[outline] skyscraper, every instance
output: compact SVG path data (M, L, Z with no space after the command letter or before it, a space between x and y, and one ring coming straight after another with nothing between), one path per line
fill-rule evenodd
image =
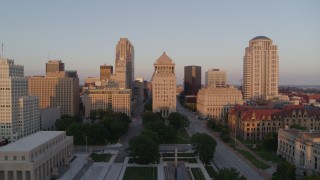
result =
M206 87L210 86L221 87L226 87L226 72L218 69L212 69L205 72L205 85Z
M113 66L109 65L101 65L100 68L100 79L101 81L105 81L110 80L110 77L113 73Z
M119 88L130 89L131 89L132 85L134 81L134 48L133 46L127 38L120 38L120 39L116 47L116 53L115 68L116 80L119 84Z
M58 72L48 72L46 77L42 76L35 76L28 78L29 89L29 93L36 96L40 97L40 108L42 109L52 107L60 107L61 115L67 115L74 116L79 114L79 79L76 71L62 71Z
M202 67L193 65L191 66L185 66L184 69L184 91L185 95L192 95L196 96L199 89L201 89L201 68Z
M154 72L152 78L152 106L153 112L159 112L161 113L163 117L168 117L171 112L175 112L176 110L176 86L175 65L174 63L164 52L156 61L154 64Z
M10 141L14 141L20 138L31 134L36 132L40 130L40 119L39 98L34 96L28 96L28 83L27 78L24 77L24 70L23 66L14 64L14 60L0 58L0 124L0 140L8 139Z
M279 62L277 45L273 45L273 41L267 37L263 36L257 36L249 41L249 47L245 48L245 53L243 67L243 91L244 99L248 99L263 98L267 99L278 94L279 72Z

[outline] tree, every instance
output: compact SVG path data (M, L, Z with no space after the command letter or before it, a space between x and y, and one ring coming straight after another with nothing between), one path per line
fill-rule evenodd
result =
M217 180L246 180L246 177L245 177L239 173L236 169L232 168L222 168L219 172L214 174L214 179Z
M153 163L159 161L159 144L154 141L149 137L141 135L134 137L129 140L129 148L127 149L128 155L134 158L135 162L143 164Z
M263 144L265 148L276 151L277 150L278 142L278 133L276 132L271 132L267 134L266 135L263 141Z
M85 132L82 124L78 123L72 123L74 124L70 124L66 129L66 134L69 136L73 136L74 144L77 145L83 145L87 142L85 140L85 136L86 136L84 132Z
M303 127L303 126L296 124L294 124L289 127L292 128L300 130L307 130L307 127Z
M61 116L61 118L57 120L56 119L55 126L58 131L66 131L67 128L70 124L75 123L75 119L72 117L68 115L63 115L65 116Z
M310 176L306 176L305 175L304 180L319 180L320 178L320 176L318 175L314 175Z
M215 119L210 118L207 122L207 127L212 130L213 130L217 128L217 124Z
M176 130L180 130L180 129L188 126L189 124L190 123L188 117L184 115L177 112L173 112L171 113L170 113L168 118L169 122L169 124L173 126Z
M145 111L147 112L143 112L142 115L142 122L143 120L142 124L144 125L149 122L153 122L157 120L162 120L162 121L164 120L160 113L155 113L151 111Z
M141 133L141 135L146 136L150 138L154 141L158 143L160 142L160 141L159 137L157 133L148 129L144 129Z
M272 180L295 180L295 175L296 167L292 164L286 161L283 161L278 164L277 169L275 173L273 173Z
M191 138L191 144L195 154L199 156L200 160L204 163L209 163L212 158L213 160L216 145L217 145L216 141L210 136L208 134L200 133L195 133Z
M156 133L158 133L157 134L159 138L159 142L162 143L171 143L175 141L176 137L177 134L175 129L171 126L167 126L162 120L157 120L153 122L147 122L149 123L145 124L145 129L147 129Z

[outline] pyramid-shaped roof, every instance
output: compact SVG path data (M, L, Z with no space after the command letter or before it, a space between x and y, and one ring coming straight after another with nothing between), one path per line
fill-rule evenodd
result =
M162 65L169 64L174 64L171 58L167 56L165 52L163 52L163 54L156 60L155 64L164 64Z

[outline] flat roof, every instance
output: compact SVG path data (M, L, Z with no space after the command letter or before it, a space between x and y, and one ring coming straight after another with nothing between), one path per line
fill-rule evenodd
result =
M36 148L54 138L60 135L65 133L65 131L40 131L36 133L35 133L20 139L7 145L0 148L0 152L23 152L30 151Z

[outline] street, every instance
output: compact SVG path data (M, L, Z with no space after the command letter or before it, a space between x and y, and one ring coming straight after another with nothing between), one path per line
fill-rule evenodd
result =
M260 175L258 171L249 165L246 161L242 159L237 155L228 147L222 142L219 139L215 138L217 142L216 150L214 156L214 163L220 168L228 168L232 167L236 169L248 179L256 180L260 179L264 179L264 177ZM190 134L191 135L197 133L204 133L208 134L212 136L211 132L207 129L205 122L207 121L203 120L199 120L192 116L192 112L188 111L183 107L180 104L177 99L177 110L188 117L190 121L190 125L187 129L187 130Z

